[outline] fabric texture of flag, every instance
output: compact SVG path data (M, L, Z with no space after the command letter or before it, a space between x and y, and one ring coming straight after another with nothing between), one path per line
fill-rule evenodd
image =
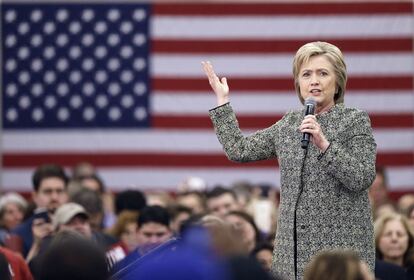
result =
M262 4L236 3L117 3L89 1L72 3L62 1L32 3L8 1L2 3L2 149L3 167L1 181L4 190L30 191L31 173L39 164L54 162L70 167L81 161L88 161L95 165L110 189L117 190L133 186L145 189L173 189L188 176L201 176L211 186L218 184L227 185L240 180L279 186L279 174L276 160L238 165L227 160L216 138L207 111L215 105L215 98L201 69L201 60L211 60L220 76L227 76L231 91L231 100L243 131L247 134L274 124L286 111L302 107L293 89L292 62L294 53L304 43L312 41L328 41L338 46L344 53L349 76L345 100L346 105L366 110L370 115L378 148L377 162L387 168L391 191L412 191L414 187L414 59L413 48L414 20L413 3L409 1L367 2L274 3Z

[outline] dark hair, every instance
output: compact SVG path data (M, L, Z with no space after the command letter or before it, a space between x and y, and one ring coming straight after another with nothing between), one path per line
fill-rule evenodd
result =
M283 279L276 275L272 276L266 271L263 268L256 259L243 256L236 256L228 258L228 266L230 274L230 278L228 279L235 280L248 280L252 279L261 280L270 280Z
M233 215L241 218L247 222L253 227L255 234L255 240L257 245L262 239L261 233L260 232L252 216L242 211L232 211L228 213L227 212L226 216Z
M170 224L170 216L166 208L159 206L155 205L153 206L148 206L142 209L139 214L138 221L137 219L138 228L147 223L156 223L164 225L169 228Z
M72 198L71 196L71 201L79 204L84 207L86 211L90 214L101 213L103 213L103 203L101 198L99 194L95 191L85 188L81 188L80 190L73 194Z
M206 196L207 200L213 198L215 198L221 196L225 194L230 194L237 202L237 197L234 191L230 189L222 187L223 186L216 186L211 190L208 192L207 192Z
M170 207L169 206L168 211L170 215L171 220L172 219L176 218L179 214L184 213L188 213L186 214L192 215L192 209L189 208L185 206L179 205L175 205Z
M104 280L109 279L109 274L107 269L107 265L104 252L100 249L96 243L91 240L85 238L76 232L70 231L62 231L57 234L46 251L40 262L39 279L46 280L53 280L57 279L64 280L90 280L88 279Z
M141 191L137 190L127 190L122 192L118 193L115 199L115 211L117 215L123 211L124 210L139 211L143 209L147 205L145 196Z
M55 177L59 178L63 180L66 188L68 182L68 178L64 170L61 166L54 164L45 164L40 166L35 170L35 171L32 177L32 181L33 187L36 192L38 191L42 180L53 177Z
M0 279L9 280L13 279L11 277L11 276L9 268L9 263L5 255L1 253L0 254Z
M255 248L254 248L250 254L252 256L256 256L260 251L265 250L271 251L273 254L273 251L274 247L268 242L260 242L262 243L258 243Z

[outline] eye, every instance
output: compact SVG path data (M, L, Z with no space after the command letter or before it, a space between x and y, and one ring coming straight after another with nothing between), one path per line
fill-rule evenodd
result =
M329 74L327 72L323 71L319 74L322 76L326 76Z
M302 77L309 77L310 75L310 73L308 72L304 72L303 74L302 72Z

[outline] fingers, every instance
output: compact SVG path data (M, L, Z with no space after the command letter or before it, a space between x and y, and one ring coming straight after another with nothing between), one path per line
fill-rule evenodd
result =
M218 77L214 71L212 64L208 61L204 62L205 61L202 61L203 69L209 80L210 84L219 82L219 78Z

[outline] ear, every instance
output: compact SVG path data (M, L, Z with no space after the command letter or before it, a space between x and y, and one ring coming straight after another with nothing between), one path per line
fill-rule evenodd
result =
M33 202L37 205L38 203L37 204L37 199L38 195L36 191L33 191L31 194Z

